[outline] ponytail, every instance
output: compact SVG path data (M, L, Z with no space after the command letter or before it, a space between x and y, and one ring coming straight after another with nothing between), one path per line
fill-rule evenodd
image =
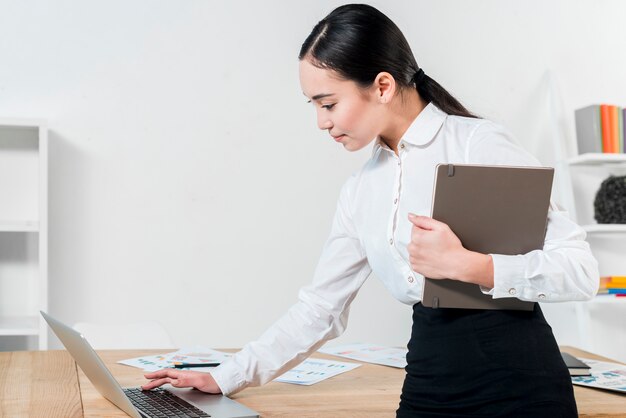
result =
M422 99L428 103L432 103L445 113L451 115L474 118L479 118L470 112L455 98L437 82L424 73L421 68L414 76L414 82L418 93Z

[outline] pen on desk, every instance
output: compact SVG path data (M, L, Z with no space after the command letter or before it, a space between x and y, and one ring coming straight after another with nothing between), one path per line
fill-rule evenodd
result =
M220 365L220 363L184 363L182 364L175 364L173 367L178 369L185 368L210 367L215 367Z

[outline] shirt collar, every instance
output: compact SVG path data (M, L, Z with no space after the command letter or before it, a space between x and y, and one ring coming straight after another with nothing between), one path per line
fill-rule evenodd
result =
M448 115L431 102L424 108L412 123L404 134L400 140L411 144L424 147L428 145L439 131L445 120ZM390 149L384 142L383 143L379 135L376 139L373 151L373 155L377 153L380 149Z

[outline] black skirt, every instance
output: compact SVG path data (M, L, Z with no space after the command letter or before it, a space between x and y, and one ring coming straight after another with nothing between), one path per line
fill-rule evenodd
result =
M464 416L481 417L577 417L577 410L569 372L562 359L551 329L537 304L533 311L447 309L435 309L424 307L419 303L414 306L412 334L408 347L406 374L396 418L415 417L460 417Z

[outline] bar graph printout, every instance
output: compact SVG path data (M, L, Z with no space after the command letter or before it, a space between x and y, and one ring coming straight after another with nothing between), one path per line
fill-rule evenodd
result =
M406 348L396 348L364 343L357 343L330 347L324 347L318 351L322 353L343 357L359 361L399 368L403 368L407 366L406 359L406 355L408 351Z
M360 366L360 364L354 363L340 362L328 360L309 358L274 380L278 382L289 383L303 385L311 385L337 375L354 369Z
M606 362L583 358L578 358L591 367L590 372L592 376L572 376L572 383L577 385L586 386L625 393L626 393L626 366L614 363Z

